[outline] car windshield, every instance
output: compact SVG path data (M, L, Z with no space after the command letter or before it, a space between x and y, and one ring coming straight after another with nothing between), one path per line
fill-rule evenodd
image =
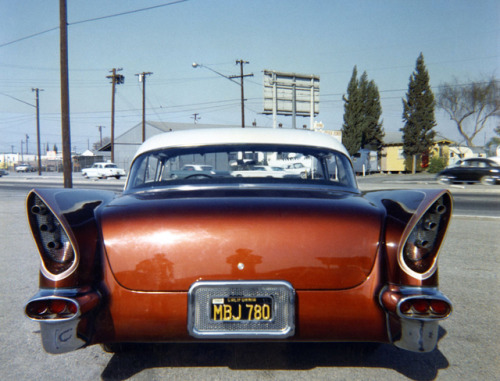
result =
M132 165L126 188L126 192L163 187L176 186L188 184L227 184L250 183L270 184L276 183L318 184L356 189L357 187L350 160L342 153L322 148L274 145L248 145L211 146L191 148L172 148L144 153L136 159Z

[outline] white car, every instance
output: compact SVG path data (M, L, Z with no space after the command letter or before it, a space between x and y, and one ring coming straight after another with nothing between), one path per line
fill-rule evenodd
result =
M109 162L99 162L93 164L92 168L86 168L82 170L82 175L88 178L98 178L105 179L109 177L114 177L119 180L121 177L126 175L125 169L118 168L116 164Z
M293 174L300 175L301 178L306 178L309 171L309 168L304 165L303 163L299 162L295 162L284 167L284 170L289 173Z
M19 173L22 172L34 172L36 169L29 164L21 163L15 167L15 171Z
M261 165L254 165L246 169L231 171L231 175L235 177L267 177L280 178L284 178L287 174L283 168L277 167L273 167Z

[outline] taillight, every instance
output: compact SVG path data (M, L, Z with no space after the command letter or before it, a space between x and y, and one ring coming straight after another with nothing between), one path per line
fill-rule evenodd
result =
M38 245L42 255L42 260L45 267L48 272L54 275L58 275L63 273L69 269L73 264L75 259L75 255L74 250L66 232L60 222L43 201L36 195L29 200L31 204L29 210L32 229L36 239L38 240Z
M417 297L414 297L412 298L408 298L400 302L398 307L400 315L408 317L423 318L446 318L451 312L451 305L447 300Z
M79 308L78 304L75 300L63 298L47 298L45 299L38 299L28 303L25 309L26 314L29 318L37 320L69 319L77 315Z
M404 245L401 255L402 261L406 267L420 276L424 274L430 276L434 267L439 249L445 234L451 212L451 198L446 194L439 198L423 215L413 228Z

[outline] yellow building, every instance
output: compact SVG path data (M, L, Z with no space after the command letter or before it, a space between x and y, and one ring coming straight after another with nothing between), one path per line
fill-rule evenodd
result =
M381 152L381 171L386 173L397 172L405 172L405 158L403 153L403 149L402 132L385 132L384 141Z
M406 172L411 170L411 168L406 167L405 158L403 150L403 143L402 132L385 132L384 143L381 152L381 171L386 173L397 172ZM429 157L437 156L446 158L448 163L450 160L450 156L454 155L454 150L449 148L454 142L445 138L440 138L435 143L431 150L428 158L421 158L424 162L428 162Z

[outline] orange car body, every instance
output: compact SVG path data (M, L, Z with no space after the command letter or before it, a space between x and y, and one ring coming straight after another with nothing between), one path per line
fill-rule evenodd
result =
M26 306L26 315L41 324L43 345L49 353L62 353L88 345L134 342L224 341L238 340L265 341L361 341L393 343L405 349L420 352L434 350L437 338L437 323L451 314L451 302L438 291L437 258L451 216L452 202L449 192L438 190L379 191L363 193L353 186L337 185L340 175L319 174L320 167L311 168L309 180L295 177L258 181L253 178L235 178L216 183L214 179L174 180L165 186L165 174L157 178L159 184L134 187L131 177L123 194L117 195L111 192L60 189L32 190L27 200L29 221L41 256L40 291ZM234 133L230 157L242 161L247 151L240 144L255 144L263 140L277 152L283 138L278 133L271 143L265 135L248 137L239 130ZM172 144L176 155L163 155L173 147L158 141L152 149L150 141L137 155L129 176L137 175L137 164L145 154L171 158L178 154L179 144ZM326 147L340 156L330 162L350 164L344 149L327 139L316 157L325 158ZM216 145L214 141L193 143L186 133L166 133L186 143L189 150ZM316 135L308 146L309 132L296 131L297 139L310 148L307 152L314 158L319 145ZM271 156L267 153L257 157L268 162ZM298 147L286 141L287 149Z

